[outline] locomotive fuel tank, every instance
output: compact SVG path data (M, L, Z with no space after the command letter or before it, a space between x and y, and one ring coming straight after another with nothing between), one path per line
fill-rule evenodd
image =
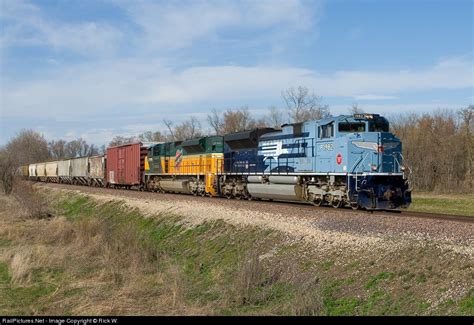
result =
M247 189L251 196L255 198L268 199L290 201L302 201L303 199L301 186L297 185L283 184L265 184L249 183L247 185Z
M248 176L247 181L250 183L262 183L264 179L263 176L255 176L251 175L253 176Z
M187 180L162 180L158 183L162 189L167 192L174 192L181 193L190 194L191 192L188 185L189 181Z
M270 183L279 184L298 184L299 182L299 177L297 176L269 176L269 181Z

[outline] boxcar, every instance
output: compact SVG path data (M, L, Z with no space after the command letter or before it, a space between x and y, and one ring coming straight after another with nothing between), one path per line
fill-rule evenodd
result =
M147 154L147 147L142 145L142 143L134 143L130 144L107 148L106 168L107 172L106 178L107 186L114 187L122 187L129 188L133 186L142 186L142 179L145 168L145 158Z

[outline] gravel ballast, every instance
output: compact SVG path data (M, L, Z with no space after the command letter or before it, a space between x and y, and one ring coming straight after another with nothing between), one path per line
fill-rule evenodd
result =
M310 205L259 201L245 201L197 197L188 195L168 194L98 188L57 184L41 184L40 186L58 190L71 191L88 195L99 201L121 200L130 208L138 208L145 214L150 216L165 213L175 214L183 217L184 222L194 225L207 221L220 220L238 226L255 226L277 230L287 234L291 240L302 240L323 249L336 249L340 251L354 251L370 249L371 247L386 248L390 251L397 247L408 245L431 245L472 257L474 256L474 224L444 220L425 219L413 217L408 218L395 214L391 215L353 211L342 209L319 209Z

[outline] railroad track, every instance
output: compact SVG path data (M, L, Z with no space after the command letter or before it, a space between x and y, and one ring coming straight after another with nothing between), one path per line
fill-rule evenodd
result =
M402 217L412 217L428 219L454 221L459 222L474 223L474 216L453 215L447 214L432 213L424 212L407 211L403 211L398 214ZM390 214L394 212L391 212L383 211L383 214Z
M308 203L300 202L290 202L263 200L253 200L249 201L245 200L236 200L240 204L244 202L254 202L262 206L285 206L293 207L296 209L309 211L324 210L333 212L336 211L343 211L347 213L370 215L374 214L378 215L393 216L405 218L414 218L429 219L437 221L442 220L447 221L469 223L474 223L474 216L455 215L434 213L407 211L377 211L355 210L348 208L342 208L336 209L332 207L322 206L315 206ZM117 193L130 194L130 192L137 193L142 193L147 198L151 196L165 195L168 197L175 197L180 200L186 200L186 198L192 198L193 200L206 201L210 200L229 201L235 201L220 197L207 198L209 197L192 196L180 194L164 193L142 192L135 190L112 189L64 184L55 184L57 186L63 187L63 185L77 189L88 189L94 191L103 191L113 193ZM44 183L47 184L52 184L54 183Z
M371 211L363 210L355 210L348 208L343 207L338 209L350 213L361 213L369 215L373 214L382 215L386 215L391 216L396 215L397 217L412 218L412 217L425 219L442 220L457 222L474 223L474 216L455 215L449 214L432 213L428 212L404 211L393 211L375 210ZM320 206L314 206L310 204L306 204L303 202L293 202L271 201L258 201L264 204L270 204L293 205L298 205L305 208L310 209L315 209L331 211L335 211L334 207ZM226 199L224 198L218 198L221 199Z

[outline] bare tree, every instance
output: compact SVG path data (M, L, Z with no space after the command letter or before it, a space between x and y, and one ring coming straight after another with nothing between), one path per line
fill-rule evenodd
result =
M7 196L12 192L13 186L13 179L16 171L19 165L14 156L14 152L8 150L4 148L0 150L0 181L4 192Z
M163 122L168 129L169 133L170 131L171 139L174 141L176 141L176 138L174 134L172 126L173 126L173 122L170 120L164 119Z
M53 140L48 143L48 147L49 151L51 157L55 159L61 159L66 157L66 143L68 143L64 140L60 139L61 140Z
M215 109L212 109L211 114L208 114L207 117L208 122L212 128L213 128L216 135L222 135L223 121L221 115L221 113Z
M473 135L474 123L474 105L469 105L468 107L459 111L458 114L460 117L462 123L461 127L463 131L463 140L464 144L462 147L464 148L465 166L465 182L468 188L471 189L473 188L474 169L474 139Z
M274 106L270 106L272 107L269 107L269 112L267 120L267 124L271 127L278 128L280 128L283 123L284 125L284 112L280 109Z
M356 103L353 103L351 107L348 110L350 115L351 114L362 114L366 112L361 108L359 107L358 103L354 102Z
M13 188L13 179L17 172L19 167L26 164L39 162L49 160L50 156L48 150L47 142L42 135L32 130L21 130L18 135L9 141L5 147L0 149L0 179L3 189L6 194L10 194Z
M401 139L403 146L403 154L405 158L405 163L412 169L412 184L415 189L427 191L450 192L473 192L472 166L474 147L474 139L468 125L472 122L469 111L463 110L456 114L451 110L439 110L432 113L402 115L394 116L390 118L392 132Z
M92 144L92 146L87 143L84 139L80 138L76 139L69 142L68 142L65 147L67 156L71 158L85 156L93 154L97 154L97 150Z
M296 89L292 87L286 90L282 91L282 97L286 104L288 109L288 113L291 120L296 123L311 120L318 120L330 116L328 105L321 105L322 97L317 96L313 93L309 92L308 88L300 86Z
M111 141L109 144L109 147L117 146L126 144L133 143L138 141L136 137L131 137L115 136Z
M138 137L138 138L140 141L149 142L163 142L168 140L166 136L159 131L154 132L150 131L145 131L147 132L141 133Z
M172 133L174 137L175 140L184 140L202 136L203 134L201 130L201 126L200 123L196 117L192 116L186 121L179 125L178 125L174 128L173 129Z
M242 107L238 109L228 109L224 114L224 119L222 129L223 134L238 132L250 129L255 127L256 122L251 116L249 111L247 107Z
M15 153L15 160L20 164L34 163L44 161L50 159L50 154L48 150L48 145L46 140L44 136L35 131L29 129L20 131L6 146L6 150Z

